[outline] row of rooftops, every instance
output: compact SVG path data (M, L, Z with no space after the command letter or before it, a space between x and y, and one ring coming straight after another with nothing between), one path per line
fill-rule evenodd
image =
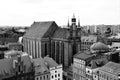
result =
M57 67L58 65L53 59L47 56L43 58L41 58L33 59L34 64L35 68L35 74L37 74L41 73L41 74L45 72L49 72L50 70L50 68Z
M107 63L104 65L104 66L93 69L92 68L93 72L93 73L98 74L99 74L99 71L104 71L102 72L109 73L115 75L120 76L120 64L118 63L116 63L111 61Z
M18 60L18 56L20 55L21 57L21 61L23 61L23 64L26 65L26 72L29 72L32 64L33 64L35 70L35 74L37 74L41 73L41 74L45 72L49 72L50 70L50 68L58 66L58 65L53 59L48 56L47 56L43 58L32 59L27 53L19 51L15 51L14 50L6 52L7 56L11 56L12 57L7 57L3 59L0 59L0 77L10 76L11 75L15 75L15 73L13 65L14 60Z
M119 63L111 62L112 61L109 62L102 67L98 69L105 71L116 75L120 74L120 64Z
M87 51L80 51L76 54L73 56L76 58L85 60L89 58L93 57L99 54L100 55L101 54L105 55L114 54L118 52L120 52L120 50L118 49L111 48L107 45L101 42L97 42L93 44L92 44L89 50Z
M16 74L13 66L14 62L15 59L17 62L18 58L19 57L12 57L14 58L10 58L0 59L0 77L10 76L11 75L15 75ZM23 65L25 65L25 66L26 70L25 68L26 73L30 71L31 65L32 63L29 56L22 56L21 59L22 62L23 60Z

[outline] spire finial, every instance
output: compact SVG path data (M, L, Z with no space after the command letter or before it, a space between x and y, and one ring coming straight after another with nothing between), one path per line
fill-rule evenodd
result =
M69 15L68 18L68 22L67 27L69 28L70 27L69 20Z
M73 12L73 18L75 18L75 14Z
M78 27L80 27L80 18L78 16Z

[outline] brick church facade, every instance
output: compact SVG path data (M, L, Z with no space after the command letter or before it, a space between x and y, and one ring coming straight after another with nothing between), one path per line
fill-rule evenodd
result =
M28 32L23 36L23 40L24 50L26 52L32 56L34 58L44 57L44 56L48 55L54 59L57 63L62 64L66 67L70 66L73 61L73 55L77 53L81 48L81 31L80 22L78 19L78 26L76 23L76 19L73 15L73 18L71 20L71 24L70 26L69 21L67 27L65 28L58 27L58 26L54 21L42 22L34 22L31 26Z

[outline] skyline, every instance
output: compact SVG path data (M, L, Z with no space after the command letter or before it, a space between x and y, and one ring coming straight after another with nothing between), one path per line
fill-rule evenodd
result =
M35 21L55 21L59 26L66 25L67 25L68 19L69 17L69 21L72 17L74 12L76 18L78 19L78 17L79 17L81 25L90 25L95 24L93 25L106 24L111 25L116 24L120 24L120 0L69 0L48 0L0 0L0 13L1 11L0 20L0 26L5 26L3 25L12 26L29 26Z

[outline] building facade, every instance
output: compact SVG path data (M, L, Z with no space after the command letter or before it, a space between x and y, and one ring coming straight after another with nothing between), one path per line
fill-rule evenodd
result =
M51 66L50 71L51 77L50 75L51 79L52 80L63 80L63 74L62 65L57 65L59 66L52 67Z
M86 73L85 60L81 60L81 59L74 58L73 69L73 80L86 80Z

